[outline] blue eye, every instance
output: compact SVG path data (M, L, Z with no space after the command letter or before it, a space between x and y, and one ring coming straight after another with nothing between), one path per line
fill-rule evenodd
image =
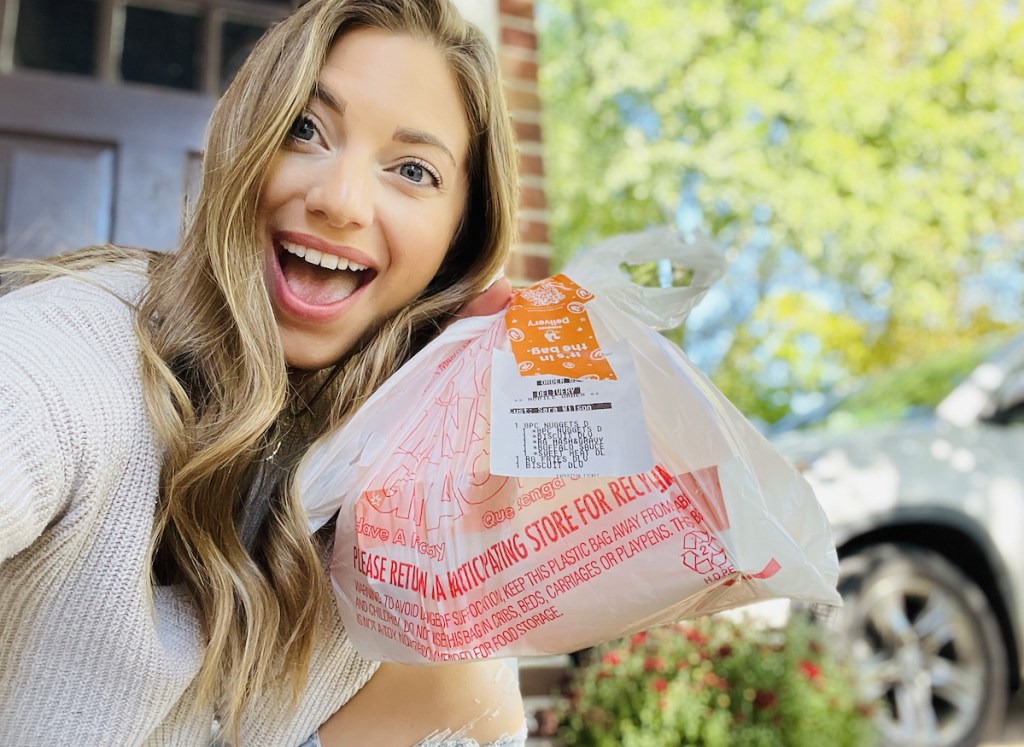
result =
M403 177L417 183L421 183L426 173L425 169L419 164L409 162L401 165L399 172Z
M440 186L442 182L441 175L427 163L417 160L410 160L399 165L397 172L400 176L407 180L416 184L423 184L427 179L435 187Z
M316 136L316 126L308 116L300 115L292 124L289 130L289 135L297 140L310 141Z

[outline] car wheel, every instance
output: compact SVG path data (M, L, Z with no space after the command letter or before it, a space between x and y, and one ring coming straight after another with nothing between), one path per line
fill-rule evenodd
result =
M993 611L979 586L940 554L917 546L888 544L869 547L841 560L839 590L845 601L835 620L861 673L866 696L882 700L879 728L884 746L971 747L990 735L1002 725L1007 703L1007 655Z

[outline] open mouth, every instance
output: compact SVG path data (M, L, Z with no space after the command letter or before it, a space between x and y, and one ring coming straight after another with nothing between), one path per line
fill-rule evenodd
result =
M277 256L283 276L292 294L307 305L323 306L341 302L371 281L377 272L369 267L328 252L324 252L287 241L280 241L277 246Z

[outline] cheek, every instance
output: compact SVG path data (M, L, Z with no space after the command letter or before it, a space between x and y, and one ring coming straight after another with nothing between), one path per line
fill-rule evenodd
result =
M272 161L263 184L258 201L258 209L261 217L265 217L267 213L282 203L289 191L289 186L295 177L287 167L285 158L279 154Z
M458 191L441 216L436 216L432 226L432 231L437 252L435 266L439 266L450 248L463 222L467 208L466 202L465 187Z
M461 213L446 209L442 211L427 211L413 219L408 213L404 213L398 223L401 234L404 258L408 262L407 271L417 275L427 275L429 281L441 265L450 247L461 220Z
M442 226L433 225L431 233L423 235L430 237L429 243L421 248L420 255L421 259L420 263L422 268L421 275L425 286L437 273L443 264L449 252L457 224L451 225L446 224Z

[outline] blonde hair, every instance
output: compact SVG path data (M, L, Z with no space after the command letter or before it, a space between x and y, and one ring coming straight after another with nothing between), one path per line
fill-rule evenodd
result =
M144 388L153 423L167 450L152 545L156 578L185 583L194 597L209 646L198 679L200 697L217 703L223 720L235 732L247 703L283 672L291 679L293 702L304 687L314 639L330 597L319 546L308 530L300 500L287 483L275 494L255 551L248 552L238 530L247 492L270 442L282 437L294 453L343 420L501 269L514 234L517 180L515 147L494 53L480 31L463 20L448 0L312 0L265 34L211 115L205 154L202 187L177 254L149 254L150 287L138 313ZM469 195L461 224L436 277L414 302L365 336L333 371L311 375L303 386L291 388L277 327L263 279L263 247L257 232L257 205L269 165L315 88L322 62L334 42L348 31L365 26L430 41L447 62L460 88L470 132ZM121 258L124 252L110 248L110 258ZM95 249L84 264L97 262Z

